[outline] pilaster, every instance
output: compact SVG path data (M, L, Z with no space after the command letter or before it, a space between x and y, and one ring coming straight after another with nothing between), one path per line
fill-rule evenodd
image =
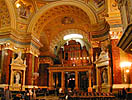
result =
M118 39L114 39L112 41L111 39L112 51L113 67L113 84L121 84L122 83L121 74L120 61L120 49L117 47ZM119 77L120 77L120 78L119 79Z
M101 73L99 72L101 72L99 68L96 68L97 81L97 91L100 91L101 83L100 76L101 78Z
M37 57L35 57L34 62L34 73L38 73L39 65L39 58ZM38 78L36 77L35 76L34 85L37 85L38 83ZM36 78L37 78L37 79L36 80Z
M11 61L12 51L8 49L4 49L3 51L2 49L2 59L3 59L2 63L3 61L2 66L2 72L1 79L1 83L5 84L9 84L10 74L10 65Z
M53 72L50 71L49 74L49 90L53 89L52 88L53 76Z
M75 89L78 90L79 89L78 84L78 71L75 71Z
M32 54L28 53L26 53L26 64L27 66L26 71L26 75L25 80L26 78L25 82L26 80L25 84L28 85L32 85Z
M61 87L64 92L65 86L65 72L63 70L61 73Z
M91 70L89 70L89 87L91 87Z

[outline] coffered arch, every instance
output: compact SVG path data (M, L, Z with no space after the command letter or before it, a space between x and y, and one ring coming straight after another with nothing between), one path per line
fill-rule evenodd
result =
M50 47L53 53L55 46L58 46L58 49L63 45L65 44L67 40L65 40L62 38L66 35L73 34L79 34L83 36L83 38L79 40L85 41L83 42L88 44L87 45L87 46L85 47L90 48L90 44L91 46L90 41L90 32L86 32L82 30L78 29L69 29L65 30L57 34L57 35L52 41L50 45ZM57 49L57 51L58 51L58 50Z
M86 12L86 13L89 17L91 25L92 24L97 24L98 21L97 20L96 14L95 14L93 10L92 12L92 9L88 3L87 5L84 3L76 0L72 0L68 1L70 0L67 0L63 1L59 1L51 3L48 4L44 6L39 10L38 11L34 16L31 21L28 28L27 32L34 33L34 27L36 27L36 23L41 24L41 23L45 23L45 19L43 22L39 22L39 18L44 15L42 14L48 11L48 10L54 7L64 5L70 5L75 6L81 9L85 12ZM36 32L35 34L37 34Z
M9 13L11 20L11 27L12 29L16 29L16 14L14 9L13 4L11 0L5 0L5 2L8 8Z
M39 39L40 41L44 46L41 49L40 47L40 52L48 54L47 52L51 52L49 54L54 52L54 48L61 40L64 35L60 35L63 34L71 34L67 32L69 31L63 33L63 31L68 30L77 29L85 32L78 32L79 34L83 34L87 42L88 37L86 36L93 31L98 31L103 28L104 28L104 24L102 24L103 23L105 23L105 20L99 21L98 20L98 16L97 18L96 12L91 6L89 3L85 4L85 3L78 0L65 0L63 1L59 1L53 2L43 6L40 10L37 11L31 20L27 29L27 32L30 33ZM73 19L73 24L71 21L71 24L63 24L61 20L64 18L68 18ZM58 37L59 35L59 38L55 38ZM73 31L77 32L75 30ZM82 33L86 32L85 33L85 34ZM102 26L100 23L101 22Z

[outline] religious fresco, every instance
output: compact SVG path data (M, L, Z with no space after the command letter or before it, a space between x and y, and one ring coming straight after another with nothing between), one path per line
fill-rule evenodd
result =
M74 23L74 19L72 17L66 16L63 18L62 19L62 24L73 24Z

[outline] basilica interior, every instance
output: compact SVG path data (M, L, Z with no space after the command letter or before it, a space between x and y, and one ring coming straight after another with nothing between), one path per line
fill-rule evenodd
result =
M132 0L0 0L0 67L0 88L5 88L3 87L9 86L10 91L23 91L28 88L37 88L46 89L52 91L57 88L61 88L64 93L65 88L70 91L77 90L92 92L92 91L99 92L111 92L116 93L119 89L126 88L130 91L132 90L132 24Z

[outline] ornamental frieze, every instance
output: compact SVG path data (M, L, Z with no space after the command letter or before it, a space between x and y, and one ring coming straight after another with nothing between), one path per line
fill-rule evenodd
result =
M46 64L53 65L54 64L52 59L49 57L40 57L39 61L41 65L42 64Z

